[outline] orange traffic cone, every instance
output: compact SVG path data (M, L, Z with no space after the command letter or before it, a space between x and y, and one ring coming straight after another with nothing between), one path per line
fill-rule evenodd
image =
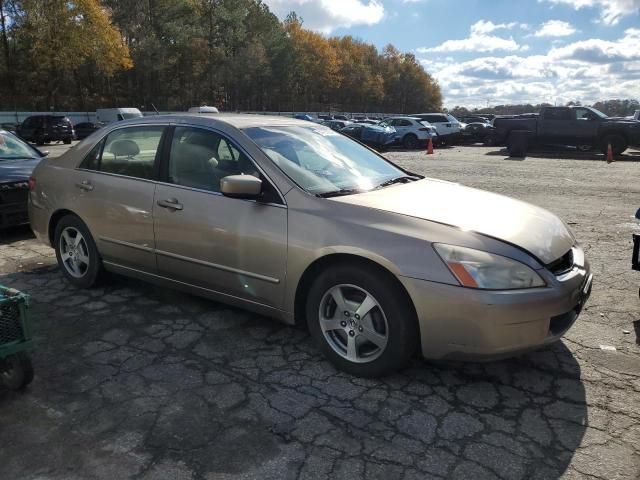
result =
M430 137L427 144L427 154L433 154L433 142L431 137Z
M614 160L613 156L613 152L611 144L609 142L607 149L607 154L606 159L607 163L612 163Z

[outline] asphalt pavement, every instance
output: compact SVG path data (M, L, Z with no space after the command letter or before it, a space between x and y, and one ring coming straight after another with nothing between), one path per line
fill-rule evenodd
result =
M583 155L578 160L544 152L514 161L497 148L460 147L436 150L433 156L421 151L388 153L396 163L419 173L501 193L540 205L562 216L580 239L595 274L593 293L579 320L562 341L529 355L493 363L429 362L416 358L408 369L383 379L363 380L338 372L318 352L304 329L290 327L258 315L115 275L97 290L77 290L66 283L56 266L52 249L38 244L26 228L4 233L0 240L0 282L31 293L36 346L33 356L36 378L23 394L0 389L0 479L295 479L414 479L437 478L472 479L640 479L640 321L638 291L640 272L630 271L631 233L640 231L632 216L640 205L639 164L634 153L608 166L599 155ZM68 146L47 146L53 156Z

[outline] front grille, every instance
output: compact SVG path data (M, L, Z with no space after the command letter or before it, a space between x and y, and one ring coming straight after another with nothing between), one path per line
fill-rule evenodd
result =
M17 304L13 302L8 302L0 305L0 346L17 341L22 341L24 338L20 316L19 308Z
M569 271L573 268L574 264L573 250L571 248L570 250L563 255L563 256L552 262L546 266L554 275L558 276L565 273Z

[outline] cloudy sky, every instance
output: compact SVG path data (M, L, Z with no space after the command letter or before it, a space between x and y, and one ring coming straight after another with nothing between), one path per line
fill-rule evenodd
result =
M562 103L575 99L587 104L604 98L640 98L640 0L263 0L281 19L293 10L303 17L305 26L328 35L352 35L381 47L390 42L402 50L414 53L426 70L437 78L443 90L446 106L480 106L508 103Z

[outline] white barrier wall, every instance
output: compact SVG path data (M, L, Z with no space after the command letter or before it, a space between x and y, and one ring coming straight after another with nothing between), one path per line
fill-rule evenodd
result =
M0 123L10 123L14 124L23 122L28 117L34 115L62 115L66 116L75 124L83 122L96 122L96 112L50 112L44 111L42 112L0 112Z

